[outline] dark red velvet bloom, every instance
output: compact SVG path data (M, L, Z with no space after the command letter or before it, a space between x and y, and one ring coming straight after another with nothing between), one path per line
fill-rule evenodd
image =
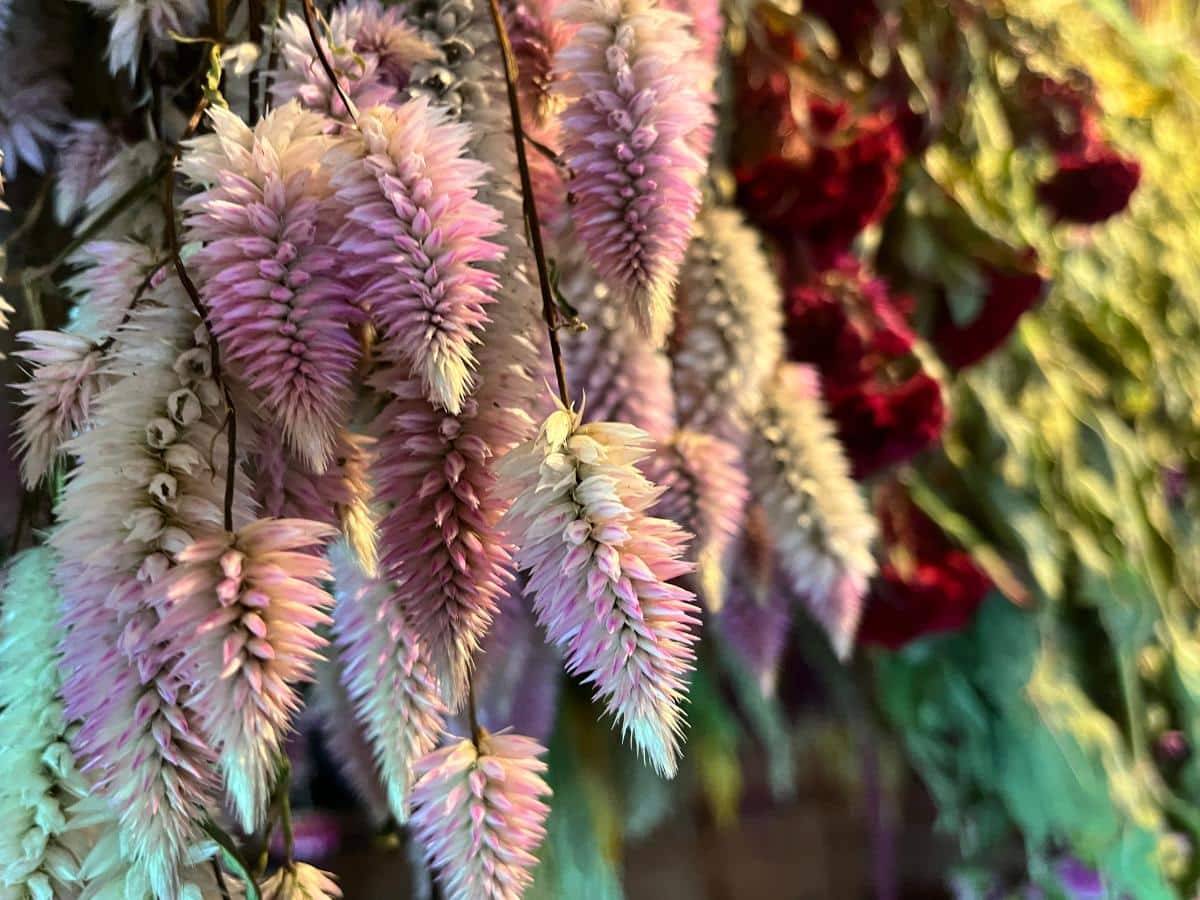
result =
M880 19L880 10L874 0L806 0L803 7L804 12L816 14L826 23L836 38L843 56L852 58L856 56L856 50L868 36Z
M1111 147L1103 144L1092 144L1080 153L1063 153L1058 156L1058 169L1052 177L1038 186L1038 196L1041 203L1050 209L1056 220L1081 224L1097 224L1124 210L1140 180L1141 170L1138 161L1118 155Z
M946 422L946 409L940 386L936 380L924 372L919 372L895 386L866 381L849 389L827 388L826 398L841 441L851 462L854 478L861 480L885 467L905 461L937 441Z
M955 546L940 528L914 505L902 490L885 491L885 502L878 507L884 541L891 557L872 586L858 635L858 643L896 649L921 636L956 631L966 626L993 586L991 581L966 552Z
M935 314L931 339L939 355L951 369L960 370L976 363L1000 346L1010 335L1021 316L1039 302L1044 295L1045 281L1035 272L1003 271L989 267L985 270L988 286L988 290L979 313L972 321L964 325L957 325L951 315L948 303L944 297L939 299Z
M1096 102L1090 91L1047 77L1030 77L1021 83L1020 95L1025 113L1024 121L1028 123L1032 135L1042 140L1056 153L1079 153L1096 142Z

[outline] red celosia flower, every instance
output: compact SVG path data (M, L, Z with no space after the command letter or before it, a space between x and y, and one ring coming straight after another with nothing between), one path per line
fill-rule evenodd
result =
M883 468L906 460L937 441L946 420L946 410L940 386L936 380L924 372L918 372L900 384L888 387L874 380L847 390L831 387L826 390L831 415L837 424L838 436L851 460L855 478L862 479Z
M1095 143L1080 152L1059 154L1058 169L1052 177L1038 186L1038 197L1057 221L1084 224L1097 224L1124 210L1140 180L1141 168L1137 161L1119 154L1107 144Z
M1012 332L1021 316L1039 302L1044 293L1045 282L1037 272L1005 271L987 267L985 271L988 289L980 311L972 321L961 326L953 320L946 299L940 297L934 319L932 342L943 360L953 369L960 370L978 362L1002 344Z
M891 559L883 568L873 585L859 633L859 643L896 649L923 635L956 631L966 626L992 587L992 582L967 553L955 546L936 524L899 491L887 491L887 505L879 509L885 543L889 546Z
M1090 93L1072 85L1047 77L1036 77L1023 84L1021 90L1022 110L1033 134L1045 142L1055 153L1079 153L1095 141L1096 101Z

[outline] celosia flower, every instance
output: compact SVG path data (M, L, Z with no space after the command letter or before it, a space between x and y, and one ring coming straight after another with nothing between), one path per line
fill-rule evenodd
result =
M60 224L67 224L80 212L86 199L99 184L106 170L122 146L120 139L101 122L86 120L73 122L58 148L57 175L54 186L54 216Z
M350 381L358 356L358 344L349 328L361 318L351 286L339 271L337 252L332 245L331 192L319 162L328 148L321 117L292 103L272 111L252 129L230 111L216 107L209 111L215 134L192 140L180 169L207 189L183 202L188 238L205 243L191 261L226 367L260 396L263 412L280 425L286 440L317 474L328 465L349 400Z
M407 85L413 66L434 57L437 52L402 19L399 8L383 8L377 0L362 0L338 6L333 10L324 33L326 55L334 69L343 92L357 108L364 109L398 100L398 91ZM277 104L297 99L307 108L340 120L349 119L349 114L339 93L334 90L314 48L306 23L299 14L294 13L279 21L275 36L279 43L279 64L271 89Z
M387 801L393 816L401 823L407 822L413 763L435 747L443 729L445 709L439 696L437 682L424 650L400 603L405 599L391 584L365 575L346 547L338 545L331 554L336 582L337 602L334 613L334 632L342 668L342 681L373 750L387 795Z
M232 534L199 538L176 555L177 565L154 586L154 601L162 605L152 639L164 642L178 659L178 670L194 680L193 702L207 740L216 749L233 805L246 832L254 832L266 814L282 744L300 700L298 685L311 679L312 665L325 641L315 630L331 621L326 613L333 600L316 584L331 574L323 558L303 551L321 543L332 530L320 523L297 519L259 519Z
M339 900L343 895L332 875L305 863L294 863L280 868L259 886L260 896L269 900Z
M803 7L806 14L812 13L821 18L833 33L837 40L842 57L848 60L856 60L858 56L858 48L864 44L881 18L881 11L875 0L811 0Z
M5 87L0 93L0 151L3 157L3 175L14 177L22 163L37 172L45 171L49 162L46 151L56 146L69 119L65 103L70 89L56 70L62 54L36 24L23 15L15 15L7 32L0 33L0 83Z
M462 417L450 416L427 401L417 380L400 378L394 373L383 373L378 382L395 398L377 418L373 430L378 437L377 462L372 473L378 501L386 508L379 527L380 571L404 600L409 623L426 649L450 707L457 708L464 698L472 657L495 612L497 597L504 588L508 555L496 523L503 508L495 494L495 476L490 467L491 447L464 427L475 414L474 404L469 400Z
M505 521L519 548L517 563L529 576L527 591L550 641L564 650L568 670L585 678L643 755L664 775L674 775L684 719L680 706L692 662L698 611L692 593L671 582L693 569L682 559L686 535L673 523L647 514L661 492L634 465L649 454L647 433L632 426L608 422L583 424L578 413L561 406L545 421L536 439L511 451L501 464L502 485L515 499Z
M68 259L75 272L63 283L74 299L71 321L67 330L98 342L110 336L129 314L135 297L156 265L154 253L146 244L130 240L88 241ZM164 280L167 274L160 268Z
M983 273L988 288L980 309L970 323L960 324L955 321L945 297L941 297L935 312L931 340L939 355L952 369L961 370L981 360L1006 341L1021 317L1041 300L1046 291L1046 281L1035 271L1005 271L986 265Z
M140 242L152 247L160 247L164 220L162 200L153 192L137 193L136 188L162 164L163 151L160 142L145 140L120 150L106 169L99 183L85 200L82 217L75 227L77 234L89 234L96 240L105 239ZM118 201L129 197L132 191L134 196L124 211L112 218L111 213Z
M361 291L370 314L380 331L378 351L386 361L407 363L420 378L428 398L451 413L459 413L472 382L473 347L486 320L484 308L497 284L496 277L478 267L480 263L499 260L503 249L487 240L499 230L498 213L475 198L487 166L463 155L469 130L448 120L446 112L417 97L400 108L378 108L363 113L359 120L362 139L347 145L332 160L337 198L346 208L346 223L338 235L338 249L347 256L347 273L363 279Z
M552 93L555 82L561 75L554 70L554 58L565 42L566 30L555 16L556 0L518 0L505 4L503 9L506 27L518 67L521 108L530 126L542 126L555 111L557 102Z
M865 382L848 390L837 390L832 384L827 394L829 413L837 427L837 436L852 464L854 478L861 480L889 466L904 462L937 442L946 422L947 412L940 383L922 370L894 386L875 381Z
M532 739L512 734L482 733L478 737L478 746L470 740L462 740L429 754L416 765L420 779L414 791L413 833L425 859L435 871L447 900L518 900L532 880L531 870L537 862L535 853L545 836L544 824L549 808L541 799L551 793L542 776L547 766L537 758L546 751Z
M50 578L55 561L48 549L38 548L15 556L9 564L0 605L0 749L0 770L5 774L0 784L0 893L7 897L51 898L72 895L80 890L80 863L86 845L81 834L70 831L70 805L88 792L88 785L77 769L67 741L68 727L58 695L60 683L58 668L58 597Z
M810 612L827 633L837 655L845 656L852 646L868 581L876 569L871 547L876 532L875 522L849 473L849 466L823 407L819 377L810 366L790 364L781 367L769 389L750 442L748 464L753 493L765 511L769 531L777 546L779 563L791 590L805 601Z
M742 515L747 498L747 478L740 465L740 452L736 446L713 436L693 431L681 430L655 452L660 461L654 472L662 471L663 475L655 480L665 489L654 511L655 515L675 522L694 535L688 555L696 564L699 592L711 612L720 609L724 595L724 569L727 551L742 526Z
M1056 221L1091 225L1100 223L1124 210L1140 181L1141 169L1138 161L1122 156L1104 142L1096 141L1077 153L1063 153L1058 156L1056 173L1038 186L1038 198L1050 211Z
M205 0L81 0L111 21L111 30L107 54L111 72L116 75L124 67L132 77L137 69L139 55L147 39L156 48L173 42L172 33L190 35L205 21L208 10Z
M569 384L584 415L591 421L617 421L629 423L645 431L657 442L668 441L675 428L675 414L671 384L671 366L666 354L646 341L629 321L624 309L611 303L611 293L579 251L569 240L564 240L568 247L561 264L560 290L588 326L583 332L562 334L560 338Z
M698 49L683 15L654 7L648 0L577 0L560 11L567 24L578 27L558 55L557 68L562 74L560 90L571 102L561 117L564 159L573 174L568 187L574 199L571 214L575 229L598 273L625 304L641 331L657 346L664 340L671 323L672 293L700 203L699 181L707 162L688 139L694 131L711 126L711 113L699 92L690 58Z
M782 358L782 300L778 283L756 233L745 225L741 215L733 209L707 208L701 215L680 276L675 330L671 345L672 377L681 427L710 433L738 442L748 419L759 406L764 385Z

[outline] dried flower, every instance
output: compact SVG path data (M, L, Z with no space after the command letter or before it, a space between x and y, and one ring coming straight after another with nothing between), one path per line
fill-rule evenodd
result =
M693 81L695 73L688 57L698 51L684 15L656 8L649 0L582 0L565 5L560 14L576 30L558 55L557 66L562 73L561 91L571 102L562 117L564 159L573 173L569 187L575 202L571 210L572 221L594 267L625 304L642 333L657 347L670 329L673 288L700 204L699 182L707 162L688 139L691 132L711 125L711 113Z
M156 584L152 599L159 604L159 621L151 637L168 645L180 673L193 679L192 704L199 714L204 735L217 751L232 803L245 830L252 833L265 817L283 740L299 702L298 684L311 679L312 663L325 643L315 629L331 621L326 613L333 600L316 584L331 574L326 562L305 550L319 544L332 530L320 523L297 519L260 519L232 533L199 538L176 555L177 565Z
M112 21L107 55L111 72L115 75L124 67L132 77L137 70L139 55L144 44L148 39L152 47L158 48L173 42L172 34L192 35L205 20L208 12L205 0L81 0Z
M473 350L486 319L484 310L498 281L478 264L499 260L503 249L487 239L499 231L498 213L475 198L487 168L464 155L468 128L449 121L445 111L418 97L398 109L376 108L359 117L362 140L342 149L334 160L333 184L346 211L346 223L338 237L338 249L349 257L347 272L364 280L362 290L369 313L379 329L379 353L388 362L405 363L420 377L427 398L450 412L458 414L472 384Z
M578 413L560 406L544 423L536 439L515 449L501 462L502 485L515 499L504 522L518 545L517 563L529 576L527 591L550 641L565 650L567 670L584 677L635 744L661 774L673 776L684 721L680 704L693 659L691 626L698 623L693 594L672 582L693 567L682 560L686 535L673 523L647 514L661 492L634 465L649 454L647 434L632 426L608 422L583 424Z
M675 332L671 344L672 377L681 427L708 432L739 444L747 422L761 403L763 387L782 357L782 300L778 283L756 233L745 224L741 215L733 209L709 207L702 212L680 276Z
M447 900L518 900L532 880L531 870L536 863L535 852L545 836L544 824L549 808L541 799L551 793L542 776L547 766L537 758L546 751L529 737L482 732L475 743L465 739L429 754L416 764L420 779L414 791L413 831L428 865L434 868Z
M425 652L401 605L402 594L386 582L366 576L344 545L338 545L332 554L337 588L337 603L334 614L334 632L342 668L341 678L374 753L392 815L403 824L408 818L413 763L435 747L444 727L445 708L439 696L437 681Z
M845 656L851 650L868 581L876 569L870 546L875 536L875 522L849 473L849 467L822 404L819 376L810 366L787 364L779 370L758 416L747 458L753 493L765 511L770 532L778 548L779 565L787 577L789 588L806 601L809 610L826 632L838 656Z
M281 868L263 882L259 890L262 897L272 900L339 900L343 895L332 875L305 863L293 863Z
M349 328L362 318L349 283L339 270L330 213L331 193L319 163L330 143L322 134L323 118L292 103L273 110L252 129L229 111L215 106L209 114L216 133L192 140L180 168L206 190L184 201L188 238L205 243L192 262L214 331L224 350L224 366L260 396L263 412L281 426L285 439L317 474L327 467L349 402L350 381L358 356L358 344Z

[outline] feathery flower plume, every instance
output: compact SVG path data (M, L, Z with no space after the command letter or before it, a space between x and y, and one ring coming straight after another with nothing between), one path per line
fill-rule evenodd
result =
M100 183L107 169L122 146L120 139L100 121L81 120L73 122L58 148L57 175L54 186L54 212L57 222L65 225L79 214L87 197Z
M392 103L399 99L398 92L407 86L413 66L435 57L437 51L424 41L402 17L399 8L384 8L375 0L363 0L338 6L331 14L324 35L327 55L344 93L359 110ZM348 120L349 113L320 63L305 21L300 15L293 13L280 21L276 31L280 65L274 76L271 90L277 104L296 99L307 108L327 115L336 120Z
M731 208L709 207L702 212L681 273L677 300L676 327L672 342L673 381L681 427L710 433L740 445L748 420L761 404L764 387L783 354L781 290L757 234L746 225L740 213Z
M281 868L264 881L259 889L261 896L270 900L339 900L343 895L331 874L304 863L296 863Z
M7 315L16 312L0 295L0 331L6 331L8 327ZM10 212L9 208L3 200L4 192L4 151L0 147L0 212ZM6 248L0 243L0 287L2 287L7 270ZM0 359L4 358L3 354L0 354Z
M348 257L348 273L363 280L362 292L370 315L380 330L378 350L384 361L407 364L420 379L427 397L442 408L458 415L473 381L474 352L498 278L478 266L501 258L503 248L487 240L499 231L498 213L475 198L487 166L465 156L468 128L450 121L446 112L419 97L399 108L378 108L364 112L358 121L362 139L342 146L331 155L334 188L346 211L346 221L337 238L339 250Z
M529 575L527 591L550 641L564 649L568 671L582 675L636 745L662 775L673 776L684 719L680 704L694 656L691 626L699 624L693 594L671 581L693 570L682 558L686 536L674 523L647 514L661 493L635 466L649 454L647 433L633 426L607 422L583 424L579 413L560 406L544 423L536 439L513 449L500 464L502 487L516 497L504 523L519 546L517 565Z
M670 329L673 289L700 203L699 181L707 163L688 139L692 131L711 126L713 116L696 89L690 57L698 48L683 15L654 7L650 0L573 0L560 11L567 24L579 27L557 57L562 92L571 102L563 114L564 158L573 173L568 187L575 198L571 219L599 275L618 292L641 331L657 346Z
M342 668L342 680L373 749L393 816L403 824L408 818L413 763L435 747L444 725L445 710L438 693L437 682L415 631L409 624L400 603L402 596L387 582L366 576L345 545L336 545L331 552L338 598L334 613L334 633Z
M327 525L302 519L259 519L236 532L199 538L175 556L177 565L155 585L153 600L160 604L159 621L151 637L168 645L179 671L194 679L192 702L199 715L204 735L216 750L234 808L245 831L252 832L263 823L284 737L300 701L297 685L312 678L312 664L325 642L315 630L331 621L326 612L333 600L316 583L331 576L324 559L305 550L318 545L333 532Z
M83 428L91 405L102 384L99 349L89 340L67 332L47 331L26 331L17 336L30 347L13 354L34 366L28 379L16 386L24 396L20 402L25 408L18 421L16 447L20 457L22 482L32 490L51 470L66 441Z
M769 529L778 549L779 564L793 592L804 599L811 614L825 630L839 658L850 652L861 613L863 596L876 567L870 546L876 535L876 523L850 475L848 463L823 406L819 377L811 366L787 363L778 370L757 416L748 451L748 464L753 494L765 510Z
M252 129L228 110L213 106L209 114L215 133L192 140L179 168L206 190L183 201L188 239L205 242L191 262L228 370L258 394L263 412L279 424L288 443L317 474L327 467L349 402L351 377L358 358L358 344L349 328L361 318L348 281L339 274L330 213L331 195L320 161L329 146L322 117L293 103L274 109Z
M87 233L98 239L137 241L152 247L161 247L164 221L162 202L155 192L147 191L133 198L127 209L101 226L99 219L110 212L118 200L126 198L162 164L162 147L157 141L145 140L119 150L110 163L98 184L85 199L82 216L75 228L77 234Z
M129 240L100 240L87 242L68 259L75 272L63 283L74 299L71 320L67 330L98 342L110 336L127 317L138 290L157 264L153 250L145 243Z
M11 21L11 27L0 35L0 83L5 87L0 93L0 151L4 176L14 177L22 163L37 172L45 171L49 162L46 150L57 146L62 130L71 119L65 105L70 87L56 70L62 56L37 23L18 12Z
M425 397L416 378L403 379L385 371L379 379L394 399L377 418L373 429L380 439L373 473L378 499L387 509L379 526L380 571L404 600L408 620L428 654L451 709L463 701L472 657L496 610L496 599L504 588L509 557L496 523L503 508L495 494L495 475L491 467L492 450L485 441L463 427L475 414L474 401L469 401L462 417L454 417L436 408Z
M56 573L64 599L64 693L69 719L82 722L72 746L96 781L96 791L120 818L123 853L133 869L146 878L157 897L177 897L179 873L197 836L197 824L214 802L211 752L200 736L190 680L175 668L166 647L151 637L159 618L145 591L173 565L175 556L196 537L222 531L221 496L226 475L221 394L205 370L189 364L196 350L206 353L201 329L178 282L171 279L155 290L115 337L110 364L116 381L97 398L92 428L81 433L67 448L77 459L56 511L60 524L51 539L63 560ZM235 520L245 518L246 498L236 497Z
M542 799L552 793L542 777L547 765L538 758L547 751L532 739L514 734L492 734L485 731L478 738L478 744L464 739L429 754L416 764L420 779L414 791L413 831L428 865L434 868L447 900L519 900L532 879L536 851L546 835L544 825L549 808Z
M111 21L111 29L107 54L111 73L115 75L126 68L131 77L136 73L139 55L145 41L149 40L152 47L159 49L173 42L172 33L189 35L194 33L205 20L208 10L205 0L81 0Z
M544 126L549 118L557 112L558 99L553 92L554 83L560 76L554 69L554 58L566 41L566 30L554 14L557 0L515 0L504 5L505 22L518 68L518 83L522 110L532 126Z
M597 276L568 234L560 241L565 249L561 261L560 290L588 327L583 332L562 334L561 341L573 398L589 421L615 421L629 423L647 432L656 443L667 442L675 429L675 413L670 362L663 351L652 346L639 335L622 308L612 305L610 290Z
M20 898L47 898L67 896L78 890L80 857L86 848L79 833L71 833L69 805L86 794L89 786L77 769L67 741L68 729L59 695L60 681L57 665L58 597L50 577L56 560L45 547L24 552L10 561L0 604L0 770L5 774L0 786L0 896Z
M695 536L689 548L689 557L696 563L699 592L711 611L721 609L724 592L724 569L727 553L742 526L742 516L748 493L746 476L740 465L740 453L737 447L716 437L682 429L657 450L655 472L662 471L662 476L656 479L665 490L653 511L655 515L674 521Z

